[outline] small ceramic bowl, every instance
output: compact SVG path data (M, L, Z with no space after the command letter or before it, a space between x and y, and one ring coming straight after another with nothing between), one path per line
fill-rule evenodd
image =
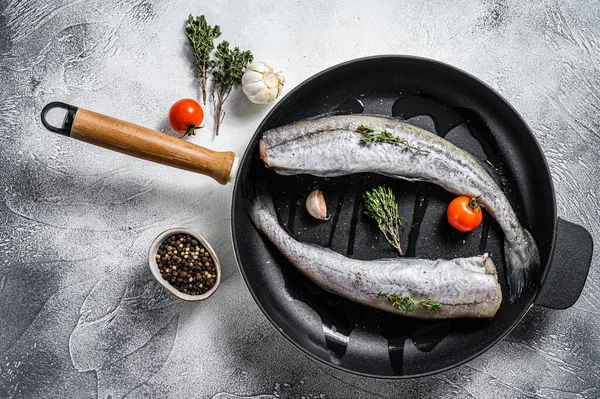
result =
M184 228L172 228L163 232L155 238L149 249L149 267L156 280L171 293L180 299L187 301L201 301L206 299L212 295L215 292L219 285L221 280L221 270L219 261L213 249L203 237L191 230ZM203 294L199 295L191 295L181 292L164 279L163 279L158 267L156 260L156 257L158 249L164 240L170 236L177 234L187 234L193 237L202 244L212 258L213 259L217 274L215 284L212 288Z

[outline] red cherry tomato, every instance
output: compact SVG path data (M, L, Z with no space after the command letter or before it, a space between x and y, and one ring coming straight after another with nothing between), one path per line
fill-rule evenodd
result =
M482 223L482 205L478 203L476 198L470 198L466 196L459 196L450 203L447 209L447 217L449 222L453 227L462 232L469 232L474 230Z
M182 99L173 104L169 112L169 123L174 130L183 135L190 135L195 134L193 131L201 125L204 117L204 113L199 103L191 99Z

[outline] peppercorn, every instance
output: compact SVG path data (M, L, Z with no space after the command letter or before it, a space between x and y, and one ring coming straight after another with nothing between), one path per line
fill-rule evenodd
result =
M163 279L170 282L170 284L180 291L190 295L199 295L204 293L211 289L216 283L216 270L214 265L214 261L207 250L203 245L188 234L171 235L163 241L157 250L156 261Z

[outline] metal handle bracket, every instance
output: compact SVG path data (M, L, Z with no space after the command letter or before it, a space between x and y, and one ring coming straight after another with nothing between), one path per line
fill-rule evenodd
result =
M41 119L42 123L49 131L63 135L68 137L70 136L72 124L78 109L79 108L65 103L59 102L51 102L44 107L41 112ZM46 116L49 111L56 108L64 109L66 113L61 127L57 127L52 125L47 121Z

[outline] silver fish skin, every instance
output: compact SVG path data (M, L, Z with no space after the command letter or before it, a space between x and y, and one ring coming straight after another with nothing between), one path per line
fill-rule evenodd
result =
M506 261L511 304L517 299L525 288L537 284L540 276L540 258L538 248L532 236L520 223L509 202L494 180L470 154L437 135L397 119L389 117L362 115L338 115L311 119L276 128L264 132L259 147L261 156L266 166L283 175L302 174L330 177L366 172L370 172L412 181L424 181L437 184L453 194L479 197L479 201L496 220L504 232L504 253ZM377 130L384 130L404 139L412 147L416 147L420 151L411 151L404 146L378 142L365 144L359 140L364 136L356 130L361 124Z
M432 260L413 258L396 258L366 261L348 258L331 250L314 245L300 242L291 237L280 225L270 206L265 206L263 201L255 201L249 210L249 216L255 225L297 269L325 290L359 303L388 312L421 319L473 318L493 318L502 303L502 294L493 261L486 255L448 260ZM413 312L407 312L394 306L387 298L378 298L378 293L408 296L419 301L428 299L441 303L441 309L425 309L415 304Z

